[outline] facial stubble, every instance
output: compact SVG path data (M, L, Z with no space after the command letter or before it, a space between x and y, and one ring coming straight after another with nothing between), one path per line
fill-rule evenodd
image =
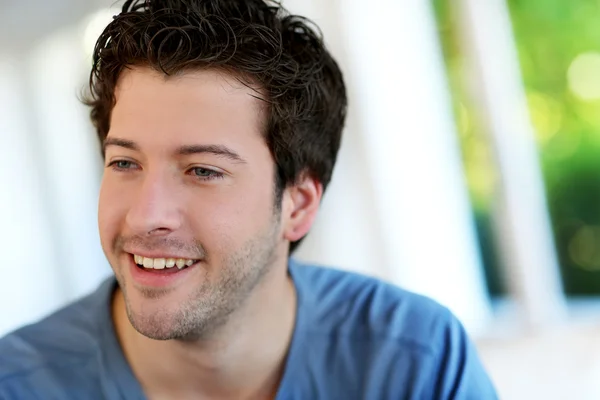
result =
M263 233L248 240L240 248L224 257L218 271L218 277L216 281L210 279L208 266L201 263L194 267L200 269L197 273L203 273L200 285L189 295L174 308L162 307L145 312L143 302L139 312L132 307L127 291L127 286L121 276L116 275L124 296L127 314L130 322L135 329L146 337L157 340L196 340L209 338L221 327L227 323L234 312L240 309L271 269L275 261L278 244L281 219L280 209L277 206L269 227ZM157 303L173 290L162 290L148 289L139 292L144 298ZM211 260L210 254L203 253L207 255L206 259ZM196 248L204 250L199 243Z

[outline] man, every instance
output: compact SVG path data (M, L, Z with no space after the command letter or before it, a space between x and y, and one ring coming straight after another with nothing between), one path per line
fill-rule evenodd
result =
M444 308L427 299L364 276L301 264L288 257L312 225L334 166L346 113L346 94L341 72L319 37L304 18L288 15L278 4L254 0L129 0L97 41L90 85L91 116L102 144L105 166L100 196L98 218L102 247L117 279L109 279L96 292L36 324L18 330L0 341L0 399L494 399L495 392L459 322Z

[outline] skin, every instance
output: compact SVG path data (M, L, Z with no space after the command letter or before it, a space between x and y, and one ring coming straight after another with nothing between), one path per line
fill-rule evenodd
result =
M199 70L168 77L146 68L136 67L123 72L119 80L110 128L105 144L105 168L99 200L99 224L102 247L119 283L113 302L113 317L117 335L127 359L147 396L151 398L274 399L280 381L295 322L296 300L294 285L287 273L288 244L305 235L314 221L322 194L322 184L306 174L284 190L280 205L275 203L274 175L275 164L262 133L265 115L264 104L253 91L226 73L212 70ZM131 273L131 253L156 258L163 256L200 260L183 278L161 288L146 287L133 280Z

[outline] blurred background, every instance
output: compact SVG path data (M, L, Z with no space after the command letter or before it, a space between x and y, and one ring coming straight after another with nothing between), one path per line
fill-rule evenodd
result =
M345 72L350 96L349 118L338 164L315 227L297 253L297 258L374 275L431 297L446 305L461 319L474 339L503 399L599 399L600 395L600 0L370 0L288 0L283 2L292 12L309 16L322 28L326 41ZM100 248L96 220L97 195L103 170L99 147L85 107L78 101L87 83L94 41L122 4L111 0L0 0L0 249L5 261L0 268L0 336L37 319L89 292L111 273Z

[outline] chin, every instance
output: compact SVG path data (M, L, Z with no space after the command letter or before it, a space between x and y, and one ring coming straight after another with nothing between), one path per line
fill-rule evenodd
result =
M149 298L147 293L143 293L134 287L131 293L125 295L125 301L128 319L133 327L141 334L151 339L158 340L182 340L186 341L195 340L205 337L212 331L226 321L223 310L210 306L211 301L189 301L190 297L174 291L170 293L161 293L155 298Z
M166 340L175 339L180 335L184 333L179 325L175 316L177 313L164 308L157 309L153 306L141 304L137 307L130 305L127 306L127 315L132 326L141 334L151 339L158 340Z

